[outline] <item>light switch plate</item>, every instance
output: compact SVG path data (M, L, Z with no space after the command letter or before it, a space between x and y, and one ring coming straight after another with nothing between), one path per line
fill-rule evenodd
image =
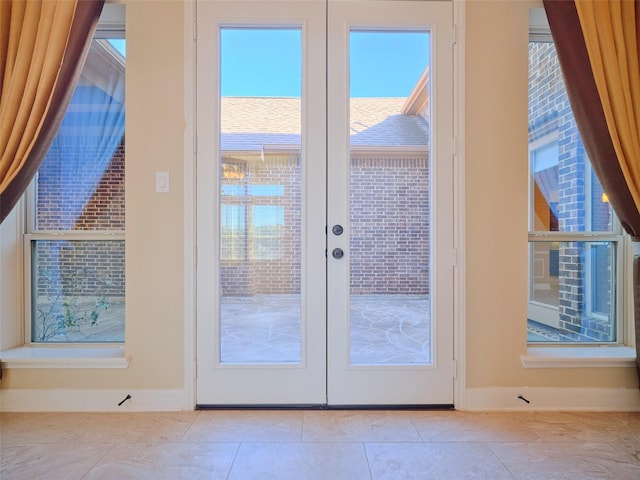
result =
M156 192L161 193L165 193L169 192L169 172L156 172Z

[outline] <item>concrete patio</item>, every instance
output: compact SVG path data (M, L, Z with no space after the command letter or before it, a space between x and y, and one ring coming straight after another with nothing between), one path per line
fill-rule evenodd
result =
M409 295L353 295L350 304L351 363L356 364L425 364L430 362L430 323L429 300L427 296ZM258 295L249 297L223 297L221 312L221 361L231 363L296 363L300 361L300 297L296 295Z

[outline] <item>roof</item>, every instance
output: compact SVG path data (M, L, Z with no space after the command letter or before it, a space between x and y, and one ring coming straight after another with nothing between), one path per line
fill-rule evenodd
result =
M265 146L300 145L301 118L300 98L268 97L222 97L222 131L221 146L223 151L262 151ZM402 113L406 98L352 98L350 115L351 145L359 147L428 147L428 125L420 115L407 115Z

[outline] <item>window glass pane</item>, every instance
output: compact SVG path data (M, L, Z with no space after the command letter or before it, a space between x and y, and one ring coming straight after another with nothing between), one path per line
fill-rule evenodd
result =
M612 232L611 208L597 179L592 171L571 110L554 45L550 42L529 42L529 136L531 195L530 228L535 231L581 232L587 231Z
M302 166L301 147L302 37L300 28L241 28L225 27L220 30L221 86L220 151L220 276L219 280L220 310L220 357L221 363L242 364L297 363L302 359L301 329L305 326L301 306L302 222Z
M615 313L615 242L589 242L577 241L575 242L530 242L530 298L528 312L528 342L616 342Z
M427 365L432 363L431 282L431 197L430 152L432 71L430 62L431 40L429 31L411 31L359 30L350 31L350 156L349 171L350 239L349 248L350 270L349 321L350 335L350 362L355 365ZM403 61L395 64L402 55Z
M529 45L529 126L530 222L529 269L528 342L617 342L616 319L616 257L617 241L597 241L597 235L614 232L613 214L607 197L593 171L581 140L570 106L554 45L549 41L531 41ZM561 236L562 241L552 241L553 232ZM585 232L590 234L590 241L583 241ZM549 232L548 236L538 236L539 232Z
M592 231L604 232L613 230L613 213L609 203L608 197L597 180L595 173L591 169L591 194L589 200L590 211L589 224Z
M252 217L251 223L252 229L251 237L253 242L252 247L252 258L256 260L277 260L282 258L282 240L284 225L284 207L275 205L255 205L251 207Z
M122 232L125 228L125 144L124 137L125 115L125 39L106 38L98 32L92 43L83 69L60 128L38 172L35 182L34 220L31 248L30 294L31 298L30 340L35 343L66 343L124 342L125 257L123 240L99 239L101 232ZM42 232L55 232L60 239L52 240L43 238ZM72 239L77 232L83 232L82 240Z
M96 39L92 43L83 71L57 135L38 172L36 200L36 231L76 231L81 230L124 231L124 136L125 114L124 82L125 74L124 39L118 39L118 49L107 39Z
M124 342L124 316L125 278L124 241L101 241L37 240L32 243L32 309L31 342Z
M244 260L245 256L245 250L246 212L246 207L239 205L231 205L221 204L221 258L224 260Z

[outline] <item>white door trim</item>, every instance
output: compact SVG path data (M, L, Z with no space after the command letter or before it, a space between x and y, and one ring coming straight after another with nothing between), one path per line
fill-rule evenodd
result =
M196 121L196 39L195 32L196 10L196 2L184 2L184 116L185 120L184 143L184 253L184 347L184 410L195 410L196 402L196 334L196 266L197 262L196 243L196 139L195 135Z
M456 258L454 272L454 330L453 334L454 344L455 375L454 380L454 405L456 409L464 410L466 406L466 266L465 191L465 76L465 0L453 0L454 40L455 38L453 77L454 87L454 193L454 245Z

